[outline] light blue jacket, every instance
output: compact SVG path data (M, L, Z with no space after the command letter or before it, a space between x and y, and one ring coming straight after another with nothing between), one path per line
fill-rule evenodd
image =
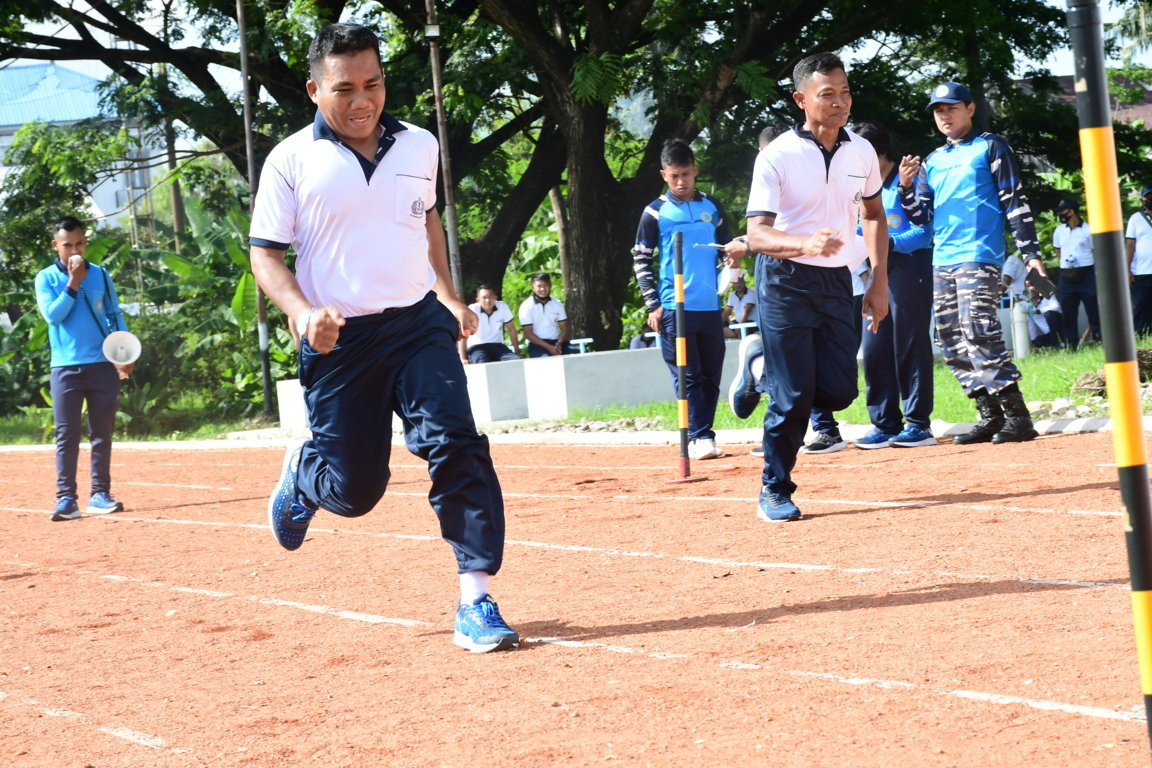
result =
M35 278L35 290L38 309L48 322L51 353L51 367L71 366L107 361L102 352L103 340L110 331L127 329L114 287L105 270L94 264L88 263L88 271L78 291L72 291L67 285L70 276L58 258L52 265L40 271Z

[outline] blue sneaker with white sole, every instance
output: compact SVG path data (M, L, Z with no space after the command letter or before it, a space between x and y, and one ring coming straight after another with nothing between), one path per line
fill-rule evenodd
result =
M500 613L497 605L490 596L486 594L470 604L459 604L455 617L454 644L470 651L480 653L513 649L519 646L520 636L506 624Z
M792 501L790 495L763 487L759 495L758 516L762 519L769 522L785 522L799 520L802 516L800 510Z
M280 480L270 497L268 510L269 524L278 543L289 551L298 549L303 543L308 526L318 507L310 505L298 494L296 481L301 454L306 441L300 440L288 446L284 458Z
M110 493L104 492L98 492L90 496L86 510L87 514L103 514L119 512L123 511L124 507L123 503L113 498Z
M753 413L761 398L761 394L757 389L757 381L752 371L752 364L755 359L763 356L763 344L760 334L753 334L746 337L740 342L737 359L739 368L730 386L728 395L730 408L739 419L746 419Z
M891 440L890 445L894 447L920 447L936 445L937 441L930 430L922 429L909 425L902 430L899 434Z
M82 515L75 498L66 496L58 499L53 513L51 517L51 521L61 521L79 519Z
M862 449L877 449L886 448L890 446L893 439L897 438L897 434L886 433L877 428L874 428L865 435L853 441L854 447Z

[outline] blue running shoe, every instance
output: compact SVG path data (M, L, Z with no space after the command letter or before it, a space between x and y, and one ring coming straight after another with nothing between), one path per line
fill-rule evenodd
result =
M784 522L800 520L802 516L800 510L792 501L789 494L778 492L763 486L759 496L758 515L761 519L770 522Z
M123 511L124 507L123 503L114 499L108 492L99 492L91 495L86 510L87 514L105 514Z
M763 356L762 337L758 334L753 334L744 338L739 345L737 358L739 369L730 386L728 395L730 408L739 419L746 419L751 415L760 401L761 393L756 389L757 381L752 371L752 364L755 359Z
M309 524L318 507L308 505L297 491L297 473L303 447L306 441L300 440L289 445L285 454L280 479L270 498L268 510L270 527L278 543L287 550L296 550L302 545Z
M58 499L51 521L62 521L80 518L82 515L78 507L77 500L72 497L63 497Z
M889 445L896 447L919 447L936 445L937 441L930 430L922 429L909 425L893 438Z
M879 449L889 447L891 441L897 437L897 435L883 432L877 428L873 428L872 430L862 437L854 441L855 447L862 449Z
M484 595L471 604L463 604L459 606L455 616L454 645L479 653L513 649L519 647L519 635L508 626L501 616L497 605L489 595Z

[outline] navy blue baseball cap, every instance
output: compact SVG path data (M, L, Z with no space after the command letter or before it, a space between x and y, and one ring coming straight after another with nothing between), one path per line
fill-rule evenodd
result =
M960 83L950 81L940 84L933 89L931 99L927 107L929 110L937 103L957 104L955 103L972 103L972 97L968 88L964 85Z
M1141 189L1140 196L1142 198L1152 195L1152 186L1146 185Z

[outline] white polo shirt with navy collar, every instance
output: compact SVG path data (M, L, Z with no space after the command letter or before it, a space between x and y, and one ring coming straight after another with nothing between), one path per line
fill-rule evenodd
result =
M1087 222L1082 221L1078 227L1073 228L1065 223L1058 225L1053 234L1053 244L1055 248L1060 249L1060 268L1076 268L1094 265L1093 244L1089 226Z
M871 144L857 134L842 128L831 152L825 149L808 130L798 126L779 136L760 152L756 159L747 209L747 217L775 215L774 229L805 237L827 227L838 231L846 243L839 253L829 257L811 256L795 257L791 261L822 267L854 267L866 257L866 250L854 245L861 200L874 198L881 193L882 183L876 154Z
M438 166L438 144L432 133L383 113L380 119L381 135L374 163L365 159L337 138L318 110L314 124L286 138L272 150L262 170L250 231L250 244L284 251L291 246L296 252L295 273L301 290L314 306L334 306L346 317L374 314L388 308L410 306L424 297L436 282L430 262L425 213L436 204L435 178Z
M549 297L548 301L541 303L534 294L523 301L519 308L518 316L521 326L532 325L534 334L540 339L549 340L558 340L560 335L559 323L568 319L562 303L553 296Z
M513 321L513 315L507 304L501 300L496 300L492 314L485 313L479 302L471 304L469 308L477 315L479 322L477 331L467 338L467 349L480 344L504 344L504 336L505 324Z

